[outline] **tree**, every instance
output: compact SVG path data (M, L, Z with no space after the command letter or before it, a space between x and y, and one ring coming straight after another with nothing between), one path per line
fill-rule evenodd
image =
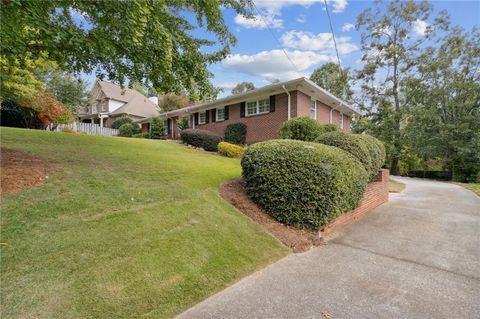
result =
M440 158L445 160L448 169L452 174L453 180L475 182L480 180L480 31L476 29L469 33L464 33L460 28L455 28L443 38L438 47L431 47L420 57L418 70L421 77L417 79L409 79L407 84L412 95L411 102L414 107L405 130L412 149L426 161Z
M224 59L230 52L231 46L236 44L236 39L226 26L222 14L223 7L233 8L237 13L245 14L245 0L220 0L213 3L198 1L158 1L154 0L98 1L54 0L40 2L27 0L1 1L1 20L2 58L8 59L10 64L17 59L22 68L28 59L36 60L42 55L48 60L55 61L61 69L71 72L96 72L99 78L107 77L122 84L128 79L153 86L158 92L174 92L178 94L195 94L202 97L211 93L210 74L206 67L210 64ZM209 39L195 37L191 31L201 28L209 30ZM219 49L206 52L205 47L213 47Z
M188 105L188 101L186 97L173 94L174 93L169 93L164 95L159 98L159 106L161 111L163 112L167 112L178 109L182 108Z
M405 83L405 79L414 77L418 63L418 58L422 51L425 41L432 39L434 35L434 31L440 28L446 28L449 20L443 12L419 34L412 34L419 21L427 21L433 9L431 5L425 1L418 3L412 0L406 1L398 0L386 3L378 2L374 11L370 8L362 12L357 18L357 29L362 31L361 39L364 67L357 74L357 79L362 82L362 88L363 94L357 102L362 110L367 111L370 116L375 116L378 122L385 120L387 136L376 136L391 146L389 155L390 163L390 168L393 174L398 174L398 165L403 144L401 129L401 124L408 116L407 109L411 101L411 95ZM376 110L383 106L382 114Z
M323 65L315 70L310 77L310 81L311 80L321 87L325 89L334 95L342 99L347 100L351 100L353 93L350 87L349 82L350 77L348 73L348 69L343 69L336 63L331 62Z
M232 90L231 93L234 94L241 94L251 90L254 90L255 88L254 84L251 82L240 82L242 83L238 83Z

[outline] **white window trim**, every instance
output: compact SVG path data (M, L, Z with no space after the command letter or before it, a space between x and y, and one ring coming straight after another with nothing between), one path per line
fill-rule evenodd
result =
M225 120L225 107L221 108L217 108L215 114L216 112L216 122L220 122ZM219 112L218 114L218 110L223 110L223 119L219 119L218 116Z
M206 111L202 111L204 112L199 112L198 115L198 123L199 125L204 124L206 124ZM200 114L205 114L205 117L202 123L201 119Z
M341 129L344 129L344 114L342 113L340 113L340 122L339 124Z
M312 101L315 105L314 114L314 117L311 117L315 120L317 120L317 108L318 110L317 104L317 100L312 99L311 101L311 105L310 112L311 114L312 108Z
M247 117L270 113L270 103L269 98L261 98L261 99L246 101L245 104L245 116ZM268 100L268 107L267 111L259 112L259 101L261 100ZM256 113L249 114L248 111L248 103L253 103L251 102L256 102Z

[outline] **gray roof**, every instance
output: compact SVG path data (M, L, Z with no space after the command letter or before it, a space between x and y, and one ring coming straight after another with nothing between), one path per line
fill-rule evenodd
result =
M141 117L151 117L158 116L160 112L159 107L138 91L126 87L122 88L118 85L103 81L98 81L102 91L107 98L123 102L126 103L111 113L112 115L119 114L126 114L135 115Z

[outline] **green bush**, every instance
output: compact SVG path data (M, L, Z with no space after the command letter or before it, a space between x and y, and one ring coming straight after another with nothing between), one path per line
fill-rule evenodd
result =
M198 129L187 129L180 132L180 137L181 141L185 143L196 147L200 147L208 151L217 151L218 144L222 141L221 137L212 132L204 130Z
M333 124L325 124L321 126L320 134L318 135L324 134L329 132L338 131L339 131L339 127Z
M149 138L154 139L161 139L164 135L165 137L165 131L164 122L159 119L160 118L154 117L156 118L152 118L152 120L150 126Z
M336 132L331 132L323 134L316 139L316 142L327 145L337 147L349 153L355 157L363 166L370 176L376 176L378 169L374 167L372 157L368 146L366 141L360 138L357 134L352 134L338 131Z
M147 132L143 132L141 133L133 134L132 137L135 138L149 138L149 133Z
M244 146L237 145L226 142L220 142L218 145L218 150L219 154L220 154L227 157L237 158L241 158L244 154L245 150Z
M229 143L240 145L244 145L246 141L246 137L247 129L246 125L242 123L232 123L234 124L229 124L225 129L225 141Z
M242 160L242 167L248 196L277 220L286 224L316 229L327 224L342 213L356 208L363 196L368 181L366 172L357 160L345 152L337 148L321 144L290 140L272 140L254 144L248 148Z
M124 124L122 124L119 129L119 133L118 136L127 137L131 137L135 134L137 133L133 123L126 123Z
M385 163L386 155L386 151L383 142L372 136L367 134L359 134L355 136L357 136L364 141L370 153L372 161L372 166L375 171L378 171Z
M312 141L316 139L321 133L322 128L320 123L313 119L309 117L298 117L289 120L283 123L279 131L280 136L284 139L290 139L306 141Z
M130 118L126 116L122 116L116 120L112 123L111 128L115 129L119 129L122 125L128 123L133 124L133 120Z

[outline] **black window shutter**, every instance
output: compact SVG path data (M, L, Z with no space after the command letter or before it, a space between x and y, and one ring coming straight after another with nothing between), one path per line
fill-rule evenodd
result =
M195 125L198 125L199 123L199 114L198 112L194 114L194 121Z
M206 110L205 113L205 123L209 123L209 112L210 114L209 110Z
M277 96L273 95L271 96L270 97L270 112L275 112L275 97Z
M225 120L228 120L229 118L229 107L228 105L224 107L224 116Z
M168 134L171 134L171 120L169 117L167 120L167 130Z
M216 109L213 109L211 110L212 122L216 122Z
M240 105L240 117L245 117L245 107L246 103L245 102L241 102Z

